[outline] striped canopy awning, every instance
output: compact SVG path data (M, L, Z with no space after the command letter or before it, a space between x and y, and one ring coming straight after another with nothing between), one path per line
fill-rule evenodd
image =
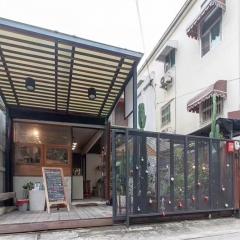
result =
M215 95L220 97L225 98L227 97L227 81L225 80L219 80L205 89L188 101L187 106L187 110L190 112L194 112L199 113L199 107L201 103L210 98L215 94Z
M210 0L208 4L201 10L200 14L196 17L192 23L187 29L187 33L188 37L195 38L193 39L198 39L199 37L199 24L206 18L215 10L219 8L225 11L226 7L225 0Z
M108 117L122 93L133 72L141 58L142 54L140 53L103 44L49 30L20 23L5 19L0 18L0 94L7 107L18 107L48 110L58 112L80 114L88 115L96 117ZM35 91L30 91L26 89L26 83L27 78L33 79L35 83ZM95 88L97 97L93 100L89 100L88 93L89 88Z

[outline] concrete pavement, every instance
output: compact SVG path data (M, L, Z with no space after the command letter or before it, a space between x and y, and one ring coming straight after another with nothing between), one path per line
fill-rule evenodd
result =
M54 231L35 233L24 234L4 235L0 236L0 240L65 240L69 239L80 240L151 240L186 240L195 239L206 240L240 240L240 219L230 218L223 218L221 219L204 220L194 221L186 221L170 223L165 223L146 225L139 225L131 226L129 229L124 226L118 226L101 228L68 230L60 231Z

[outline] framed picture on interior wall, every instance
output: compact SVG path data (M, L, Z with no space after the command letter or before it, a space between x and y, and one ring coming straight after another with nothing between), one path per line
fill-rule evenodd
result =
M46 164L52 165L53 164L67 165L70 161L70 147L65 145L46 145L45 150L45 154Z
M40 164L42 159L43 153L42 149L42 145L38 144L28 144L16 143L14 147L15 147L15 160L16 164Z

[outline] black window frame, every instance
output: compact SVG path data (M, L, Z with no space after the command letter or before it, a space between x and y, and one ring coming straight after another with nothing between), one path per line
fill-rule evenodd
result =
M161 108L161 127L164 127L170 123L171 123L171 103L169 103L165 105Z
M175 49L171 49L169 53L165 56L164 69L165 74L168 70L174 66L175 66L176 61L175 56Z
M219 30L220 42L222 39L222 9L219 8L213 13L201 24L200 28L201 36L200 34L201 50L201 57L205 56L213 47L212 42L212 31L219 23ZM203 49L203 40L204 38L208 39L208 44L206 48L207 49Z

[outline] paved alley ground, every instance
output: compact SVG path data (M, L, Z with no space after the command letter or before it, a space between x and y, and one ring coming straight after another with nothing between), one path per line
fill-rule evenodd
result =
M240 219L230 218L224 218L222 219L206 220L177 222L146 225L139 225L131 226L129 229L123 226L118 226L102 228L86 229L81 229L58 231L54 231L35 233L24 234L4 235L0 236L0 240L66 240L68 239L75 240L131 240L135 239L140 240L179 240L191 239L222 240L240 240Z

